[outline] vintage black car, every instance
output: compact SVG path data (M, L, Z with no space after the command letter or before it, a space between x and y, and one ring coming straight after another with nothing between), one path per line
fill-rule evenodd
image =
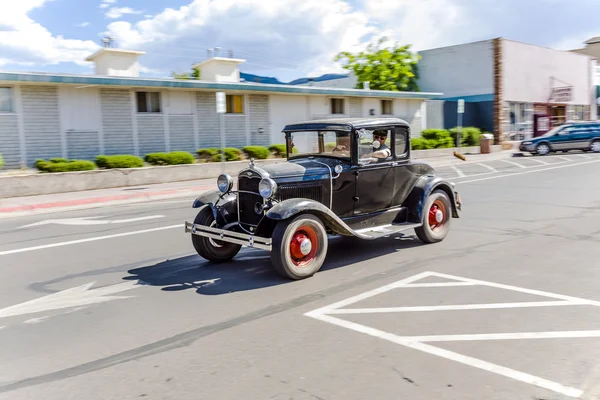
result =
M313 275L320 269L325 259L328 247L328 235L345 235L371 240L413 229L420 240L426 243L440 242L448 234L451 218L458 218L461 202L453 184L436 175L432 167L422 162L410 161L410 125L403 120L394 118L372 119L358 119L354 118L303 122L286 126L283 131L286 139L287 160L282 163L259 167L251 160L248 168L238 172L236 190L233 178L225 173L217 178L217 190L205 193L195 200L193 207L200 209L193 223L185 222L185 231L191 233L193 245L200 256L213 262L222 262L232 259L243 246L271 251L272 266L282 276L293 279L302 279Z

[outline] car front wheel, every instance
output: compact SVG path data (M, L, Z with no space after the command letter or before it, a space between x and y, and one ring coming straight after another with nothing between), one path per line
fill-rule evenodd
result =
M327 234L323 224L315 215L304 214L292 219L278 222L273 233L271 258L273 266L277 273L286 278L298 280L310 277L320 270L326 257L328 246Z
M427 244L441 242L447 235L450 228L450 223L452 216L452 208L450 199L447 193L441 190L436 190L428 197L423 208L422 225L414 231L420 240Z
M200 236L192 234L192 242L195 249L200 256L208 260L216 263L231 260L240 250L242 246L232 243L228 243L210 238ZM195 219L194 224L212 227L215 226L214 216L210 207L205 207L200 210Z
M536 148L536 154L543 156L548 154L551 150L548 144L544 143L540 143Z

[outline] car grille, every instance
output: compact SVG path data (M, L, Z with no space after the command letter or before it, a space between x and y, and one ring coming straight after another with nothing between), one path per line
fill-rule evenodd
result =
M275 196L278 201L283 201L289 199L296 198L300 198L311 199L319 202L323 202L323 186L320 184L286 184L279 186L277 192Z
M254 172L249 177L245 171L242 176L241 173L238 179L238 196L239 218L240 223L255 226L259 223L263 214L257 215L254 210L255 205L257 202L262 204L264 200L258 193L258 188L260 180L261 180L260 175Z

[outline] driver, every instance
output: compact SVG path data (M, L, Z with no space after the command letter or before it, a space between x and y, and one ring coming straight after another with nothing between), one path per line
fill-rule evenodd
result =
M380 130L373 133L374 142L373 140L373 152L371 155L371 157L383 159L387 158L391 156L391 151L385 143L387 136L387 130Z

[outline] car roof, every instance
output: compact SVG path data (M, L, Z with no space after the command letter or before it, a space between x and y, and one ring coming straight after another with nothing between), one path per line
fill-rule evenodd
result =
M349 131L353 128L361 128L390 125L399 125L409 127L409 125L405 120L398 118L388 117L386 118L341 118L329 119L313 120L293 123L285 126L283 131L312 130L324 130L328 129L337 130L344 130Z

